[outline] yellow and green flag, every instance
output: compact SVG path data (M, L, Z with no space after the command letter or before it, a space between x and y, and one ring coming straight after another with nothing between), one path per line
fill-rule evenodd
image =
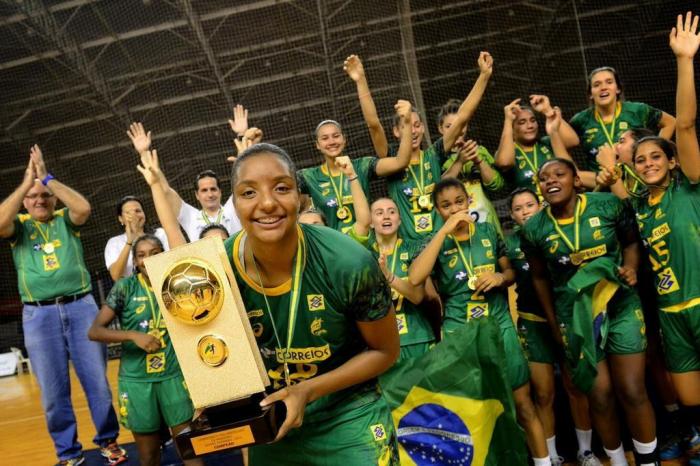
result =
M399 443L402 466L452 465L476 466L527 465L524 436L516 421L511 388L505 377L505 357L498 324L493 319L477 319L469 322L461 329L449 335L425 355L402 364L391 379L391 383L383 385L384 394L391 407Z

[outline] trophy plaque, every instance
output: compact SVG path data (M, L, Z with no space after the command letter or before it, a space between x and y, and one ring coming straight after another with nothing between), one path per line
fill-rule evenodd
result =
M274 439L286 413L284 404L279 402L263 409L258 405L265 395L270 382L222 242L219 238L206 238L148 258L145 263L152 286L163 316L195 409L201 412L193 421L190 427L176 436L175 440L182 459L189 459L210 453L270 442Z

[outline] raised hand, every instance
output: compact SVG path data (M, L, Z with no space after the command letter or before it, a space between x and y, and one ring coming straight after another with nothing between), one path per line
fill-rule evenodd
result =
M163 174L160 169L158 160L157 151L153 149L153 151L140 152L141 165L137 165L137 168L144 177L149 186L151 186L159 182L163 176Z
M43 180L48 174L45 164L42 151L39 146L36 144L30 148L30 158L33 163L34 168L36 176L39 180Z
M245 138L249 139L252 143L253 145L261 142L263 138L263 131L260 129L256 127L252 127L247 130L244 134L244 138Z
M520 104L521 98L517 98L504 107L504 113L505 119L511 122L515 121L517 117L517 113L521 110Z
M30 156L27 167L25 171L22 183L22 187L28 191L34 184L37 177L35 168L34 163Z
M351 178L356 176L356 173L353 164L348 156L339 156L341 157L336 157L334 161L335 165L347 178Z
M616 162L616 155L614 149L610 145L606 144L607 145L600 146L597 154L596 155L596 159L599 164L612 172L614 169Z
M391 279L391 273L388 268L387 265L387 260L386 255L387 254L381 253L378 259L378 262L380 269L387 280Z
M551 105L549 98L545 95L540 95L534 94L529 97L530 106L536 111L543 114L548 118L550 117L554 109Z
M343 69L347 74L354 82L358 82L360 80L365 77L365 73L362 62L358 56L353 54L346 58L344 62Z
M689 10L685 17L685 23L683 20L683 15L678 15L676 27L672 28L669 38L670 46L677 58L693 58L697 52L700 44L700 35L697 32L700 16L694 16Z
M561 125L562 119L561 111L559 107L553 107L551 114L547 116L545 124L545 128L548 135L550 135L558 131Z
M235 156L231 156L227 157L227 161L232 163L236 161L237 157L242 153L248 148L255 144L254 142L246 136L242 136L244 137L240 139L236 138L234 141L235 147L236 145L237 155Z
M412 106L410 102L405 100L399 99L394 107L396 112L401 118L404 123L410 124L411 115L412 111Z
M240 104L237 104L233 109L233 120L229 119L228 122L232 131L239 136L243 136L248 129L248 110Z
M481 73L490 76L493 71L493 58L488 51L481 51L478 60L478 66Z
M135 239L137 239L138 230L137 221L131 213L127 213L125 217L125 222L124 224L127 243L133 243Z
M463 210L455 213L450 216L441 228L441 231L448 235L452 234L459 228L469 223L473 223L474 221L472 217L467 210Z
M459 150L459 158L463 163L472 162L476 165L482 162L478 155L478 143L475 141L470 139L465 141Z
M142 123L138 122L135 122L131 124L129 129L127 133L133 145L136 152L140 154L149 150L152 142L151 137L151 131L146 132Z

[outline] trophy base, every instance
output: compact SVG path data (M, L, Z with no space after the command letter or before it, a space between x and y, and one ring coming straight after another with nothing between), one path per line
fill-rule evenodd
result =
M268 443L274 440L281 425L284 421L286 413L286 407L283 402L279 401L268 407L262 408L258 405L267 394L262 392L241 400L234 401L215 406L208 407L192 422L191 426L175 436L175 443L182 459L191 459L211 453L242 448L247 446Z

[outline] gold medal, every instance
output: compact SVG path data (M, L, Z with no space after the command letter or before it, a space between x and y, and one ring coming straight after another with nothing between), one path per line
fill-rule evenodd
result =
M54 244L51 242L46 242L48 243L44 243L42 247L43 252L47 254L51 254L54 253L55 249Z
M421 195L418 200L418 203L420 207L424 208L428 208L430 204L430 199L429 195Z
M583 258L581 254L577 252L578 253L571 253L570 256L571 263L576 266L580 265L583 261Z
M473 291L474 290L476 289L476 285L478 277L476 276L470 276L467 283L469 289Z
M343 207L339 207L336 213L337 218L341 220L345 220L349 216L349 212L347 207L345 206L341 206Z
M612 179L613 181L617 181L622 175L622 168L618 165L616 165L613 170L612 173Z
M161 339L164 333L163 331L154 328L149 331L148 334L154 337L159 340Z

